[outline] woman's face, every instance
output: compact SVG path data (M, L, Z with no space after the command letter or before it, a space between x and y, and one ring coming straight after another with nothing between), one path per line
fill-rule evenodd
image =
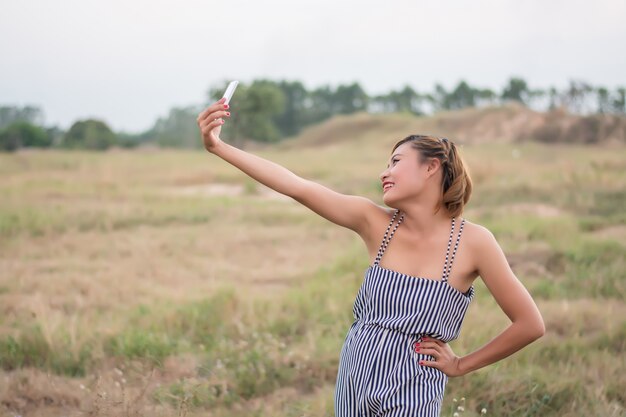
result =
M427 177L427 163L420 164L419 160L420 158L419 151L413 148L410 142L406 142L394 150L389 160L388 167L381 173L380 177L383 188L383 200L385 204L391 207L398 202L409 199L419 194L424 187L425 181Z

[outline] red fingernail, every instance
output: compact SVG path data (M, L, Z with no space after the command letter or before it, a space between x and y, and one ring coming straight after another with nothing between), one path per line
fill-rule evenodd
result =
M229 108L229 105L228 104L224 104L224 108L227 109Z
M226 112L226 115L229 116L230 116L230 112Z
M419 361L419 364L422 365L425 363L423 361Z

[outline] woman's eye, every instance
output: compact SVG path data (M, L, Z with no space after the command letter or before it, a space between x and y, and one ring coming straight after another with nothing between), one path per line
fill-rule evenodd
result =
M392 163L394 166L397 161L398 163L398 159L394 159L393 158Z

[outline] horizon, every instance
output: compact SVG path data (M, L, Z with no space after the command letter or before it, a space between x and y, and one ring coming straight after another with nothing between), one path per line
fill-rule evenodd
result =
M449 90L462 80L473 86L500 91L511 77L523 78L531 88L566 87L571 79L611 89L626 85L626 54L619 53L626 41L626 3L604 0L590 7L586 2L524 3L483 1L469 4L456 0L438 4L421 4L406 1L396 2L394 8L380 9L373 3L352 1L330 6L330 2L305 2L294 4L277 0L261 4L246 4L242 0L213 6L198 0L124 3L120 0L105 2L97 0L88 4L73 0L57 5L35 0L3 5L0 29L0 53L11 58L0 69L0 105L32 105L42 108L46 124L66 129L75 121L92 117L105 121L115 132L136 133L145 131L173 108L204 104L209 87L233 78L245 83L262 78L302 82L307 89L357 82L370 96L410 86L419 92L431 92L437 82ZM224 33L223 39L210 36L215 33ZM217 59L226 63L217 67ZM215 56L204 51L218 51Z

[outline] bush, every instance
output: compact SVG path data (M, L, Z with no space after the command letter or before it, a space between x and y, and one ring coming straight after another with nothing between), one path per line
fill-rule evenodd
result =
M19 121L10 125L5 129L0 132L0 150L13 151L22 147L49 147L53 143L51 139L44 129L23 121Z
M103 122L98 120L88 119L90 120L79 121L75 122L64 136L62 142L62 146L68 148L80 148L98 150L104 150L116 144L117 140L116 136L108 126Z

